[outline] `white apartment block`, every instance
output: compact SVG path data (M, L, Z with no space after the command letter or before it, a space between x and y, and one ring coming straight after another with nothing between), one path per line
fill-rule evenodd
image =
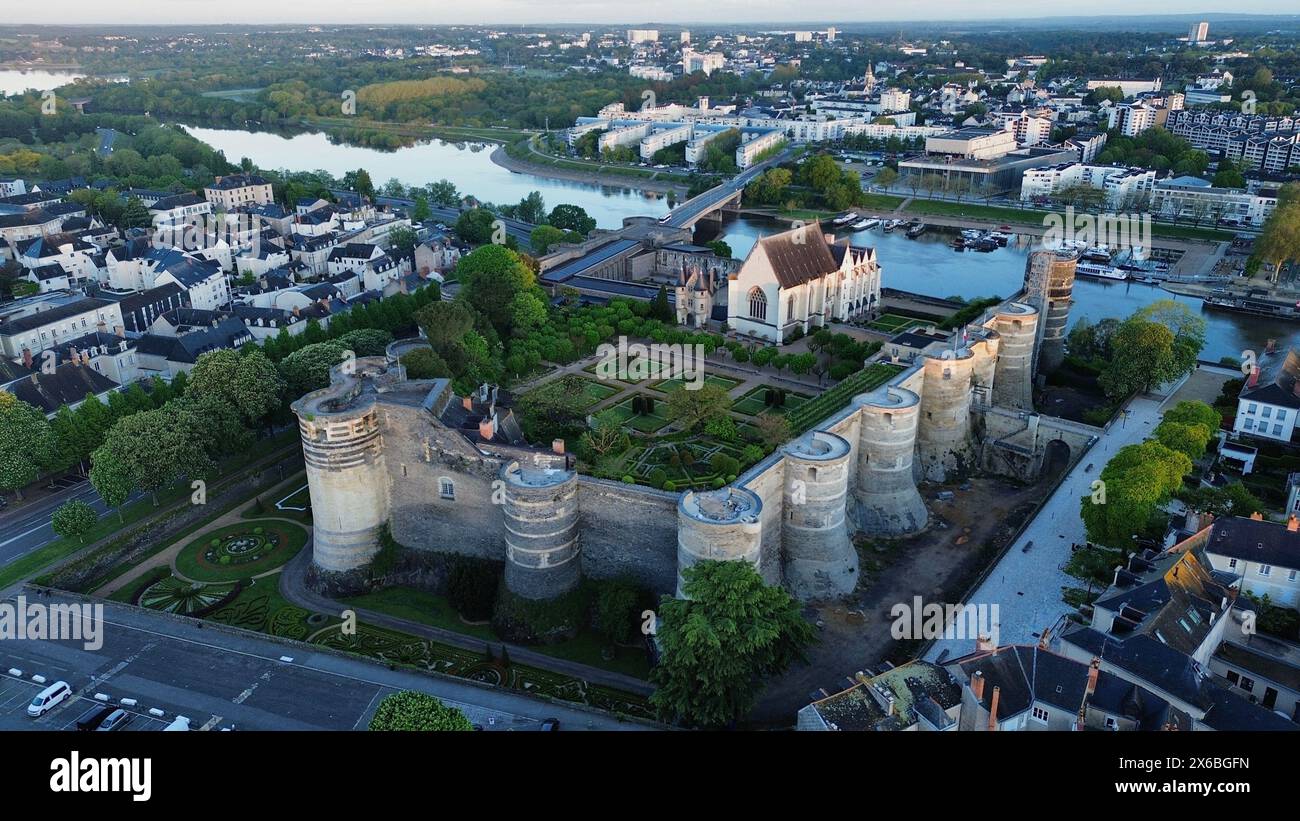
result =
M1199 221L1217 221L1246 226L1261 226L1277 207L1277 196L1265 196L1240 189L1217 188L1201 178L1185 176L1159 181L1151 189L1150 211L1160 218Z
M670 82L673 78L673 74L669 71L661 67L645 65L633 65L629 67L629 75L636 78L654 82Z
M738 168L744 170L756 162L761 154L774 148L785 142L785 135L782 131L773 130L762 133L743 132L742 137L742 142L736 149L735 161Z
M1144 103L1122 104L1106 108L1109 129L1118 129L1122 135L1131 137L1140 134L1146 130L1161 124L1162 118L1167 112Z
M121 333L123 328L122 312L118 303L104 299L51 295L22 301L0 315L0 353L13 360L23 359L26 354L36 357L43 351L93 332Z
M882 112L895 112L908 111L910 107L910 93L904 90L893 88L883 90L880 96L880 108Z
M724 67L726 59L722 53L715 52L701 53L686 49L682 53L683 74L690 74L698 71L708 75Z
M644 43L654 43L658 41L659 37L659 31L654 29L629 29L627 32L627 43L634 45Z
M1114 87L1119 88L1126 98L1133 97L1139 94L1160 91L1162 87L1162 80L1158 77L1152 80L1097 79L1088 80L1086 86L1089 91L1103 87L1109 88Z
M1156 183L1157 172L1153 170L1118 166L1101 166L1078 163L1069 163L1055 166L1025 169L1022 179L1020 199L1026 201L1038 199L1051 199L1067 189L1078 187L1088 187L1105 192L1106 207L1116 208L1145 199Z

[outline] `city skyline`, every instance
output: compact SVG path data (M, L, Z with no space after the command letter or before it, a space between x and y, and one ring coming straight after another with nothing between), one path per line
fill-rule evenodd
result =
M632 17L626 10L593 0L560 3L517 0L485 0L469 10L427 9L419 0L404 0L368 10L367 23L385 25L491 25L660 24L685 25L764 24L955 22L1068 18L1143 17L1227 17L1220 4L1210 3L1173 12L1159 2L1125 2L1121 0L1100 0L1089 7L1087 14L1062 14L1061 5L1040 0L972 4L955 0L937 0L918 12L915 5L897 0L877 4L868 12L856 8L847 14L842 4L820 0L792 5L772 0L725 0L710 5L711 12L702 14L698 5L679 0L656 4L653 13ZM218 5L182 0L161 10L153 5L131 4L108 15L102 5L85 0L64 0L14 12L9 23L24 25L58 24L72 19L84 25L114 24L199 25L226 24L356 24L355 7L335 0L293 0L270 7L252 0L236 0ZM1231 15L1294 16L1295 6L1286 0L1255 0L1240 4Z

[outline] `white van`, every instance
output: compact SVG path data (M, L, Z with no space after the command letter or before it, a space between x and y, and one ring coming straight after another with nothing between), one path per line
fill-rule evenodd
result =
M72 695L69 685L64 681L57 681L47 687L38 694L29 705L26 711L30 717L39 717Z

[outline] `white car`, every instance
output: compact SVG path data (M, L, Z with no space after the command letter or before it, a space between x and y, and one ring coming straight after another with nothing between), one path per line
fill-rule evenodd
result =
M71 696L72 692L68 684L64 681L57 681L47 687L38 694L29 705L27 709L27 714L32 717L38 717L44 714Z

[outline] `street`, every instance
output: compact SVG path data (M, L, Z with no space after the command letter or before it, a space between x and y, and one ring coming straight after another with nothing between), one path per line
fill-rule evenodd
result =
M96 694L108 695L108 703L119 704L123 698L134 700L131 729L157 729L180 714L188 718L195 729L364 730L381 698L400 689L428 692L464 712L470 721L489 730L535 730L542 719L556 717L564 729L616 730L649 729L653 727L503 690L401 670L391 670L372 662L280 642L254 634L214 627L109 602L104 605L103 647L89 652L77 641L0 639L0 729L63 729L90 707ZM77 696L34 720L25 714L26 705L42 685L32 681L32 675L68 682ZM81 601L74 597L36 597L29 591L28 604Z
M72 500L86 501L102 517L109 509L87 480L83 480L65 490L0 516L0 566L6 565L42 547L58 538L51 526L52 512L65 502ZM135 492L127 502L141 498L141 494Z
M964 603L998 606L998 645L1036 643L1043 630L1052 626L1061 615L1073 609L1062 600L1062 587L1080 587L1084 583L1061 570L1070 558L1070 545L1088 541L1079 511L1080 499L1092 492L1091 486L1105 464L1123 447L1146 440L1158 423L1168 397L1147 395L1129 402L1127 419L1119 417L1069 473L1026 528L976 590ZM933 662L947 650L949 660L974 651L975 636L935 641L923 658Z

